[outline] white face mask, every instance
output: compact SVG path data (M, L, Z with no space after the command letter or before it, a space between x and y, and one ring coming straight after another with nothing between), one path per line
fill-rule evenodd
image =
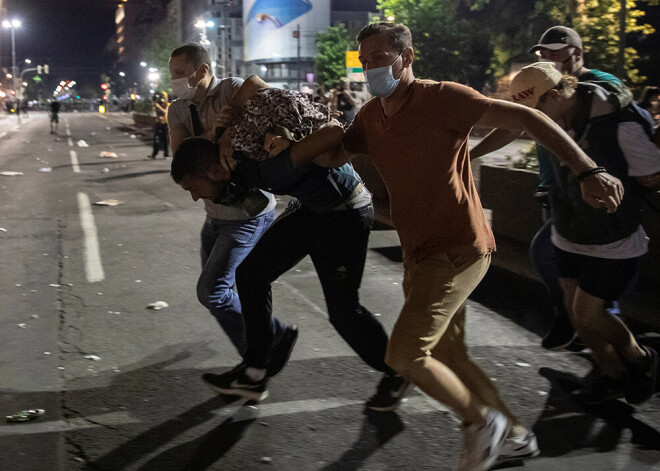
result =
M183 77L171 81L172 91L175 96L182 99L191 99L196 92L196 88L190 87L188 81L188 77Z

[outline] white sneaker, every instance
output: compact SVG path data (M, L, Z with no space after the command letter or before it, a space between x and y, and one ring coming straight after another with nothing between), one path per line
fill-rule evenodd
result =
M505 441L511 427L509 420L501 413L496 410L488 408L485 415L486 425L482 426L472 425L464 426L463 431L464 440L462 456L459 464L458 471L485 471L495 464L500 453L503 442Z
M540 452L535 434L529 429L525 429L525 433L517 437L507 438L502 445L499 457L497 459L498 464L509 461L517 461L532 458L538 456Z

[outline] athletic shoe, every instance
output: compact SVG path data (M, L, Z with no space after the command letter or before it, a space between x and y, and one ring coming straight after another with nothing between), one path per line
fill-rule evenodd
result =
M202 376L203 381L216 393L241 396L251 400L258 401L266 399L269 393L267 387L268 378L266 377L259 381L253 381L244 373L248 366L242 363L228 372L221 375L206 373Z
M397 409L402 399L412 386L411 383L400 376L394 376L385 374L382 378L377 387L376 393L370 397L366 403L366 407L372 410L382 412L389 411L393 411Z
M628 369L626 377L625 392L625 399L630 404L637 405L649 400L655 391L657 382L659 358L657 352L651 347L640 345L647 355L638 361L627 363Z
M487 423L482 426L472 425L464 426L463 431L464 443L458 471L485 471L491 468L496 462L511 427L509 420L499 411L492 409L487 409L485 418Z
M287 326L280 341L275 345L273 347L270 360L266 368L266 376L270 378L274 377L281 372L288 362L297 341L299 331L296 325Z
M552 326L549 331L544 337L541 344L543 348L550 350L559 350L567 347L576 339L577 335L568 315L564 309L555 309L555 318Z
M599 404L624 397L625 393L624 387L624 383L622 379L613 379L604 375L600 375L590 380L587 385L572 392L572 397L579 403L587 405L592 405Z
M517 437L509 437L503 442L500 453L497 459L497 464L512 461L517 461L532 458L538 456L540 452L535 434L529 429L525 429L525 433Z

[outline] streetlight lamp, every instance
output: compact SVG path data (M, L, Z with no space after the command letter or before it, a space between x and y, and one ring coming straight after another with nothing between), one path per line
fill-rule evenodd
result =
M21 27L21 22L16 19L11 20L4 20L2 23L3 27L11 30L12 56L12 65L13 85L13 89L16 90L16 81L17 71L16 64L15 41L15 30Z

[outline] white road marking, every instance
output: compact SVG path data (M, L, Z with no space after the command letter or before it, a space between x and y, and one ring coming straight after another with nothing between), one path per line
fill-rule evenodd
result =
M96 228L89 198L85 193L79 192L78 198L81 226L84 233L84 242L83 253L85 265L85 269L87 281L91 283L102 281L104 278L104 273L102 265Z
M73 142L71 138L72 137L69 137L67 138L68 144L70 147L73 147Z
M349 406L363 405L365 400L352 400L334 397L282 402L267 403L261 403L256 406L247 406L241 405L237 407L230 405L211 412L216 416L223 418L231 417L236 421L303 413L318 412L331 409ZM38 420L21 425L0 426L0 437L4 436L67 432L79 429L84 429L102 426L112 426L116 427L128 424L142 423L127 411L121 411L83 418L77 418L69 420L43 421ZM401 405L401 414L426 414L440 411L445 412L446 408L434 406L425 395L417 395L410 398Z
M76 153L74 150L70 150L70 155L72 164L73 172L76 173L80 173L80 169L79 164Z
M104 426L115 426L124 424L139 423L139 420L135 419L126 411L114 412L97 416L91 416L87 418L77 418L69 420L43 421L36 420L22 425L18 424L6 426L0 426L0 436L25 435L47 433L53 433Z
M288 290L295 295L301 299L311 307L315 311L320 314L326 319L328 319L328 315L326 311L306 297L302 292L286 281L278 280L278 282L285 286L287 290Z

